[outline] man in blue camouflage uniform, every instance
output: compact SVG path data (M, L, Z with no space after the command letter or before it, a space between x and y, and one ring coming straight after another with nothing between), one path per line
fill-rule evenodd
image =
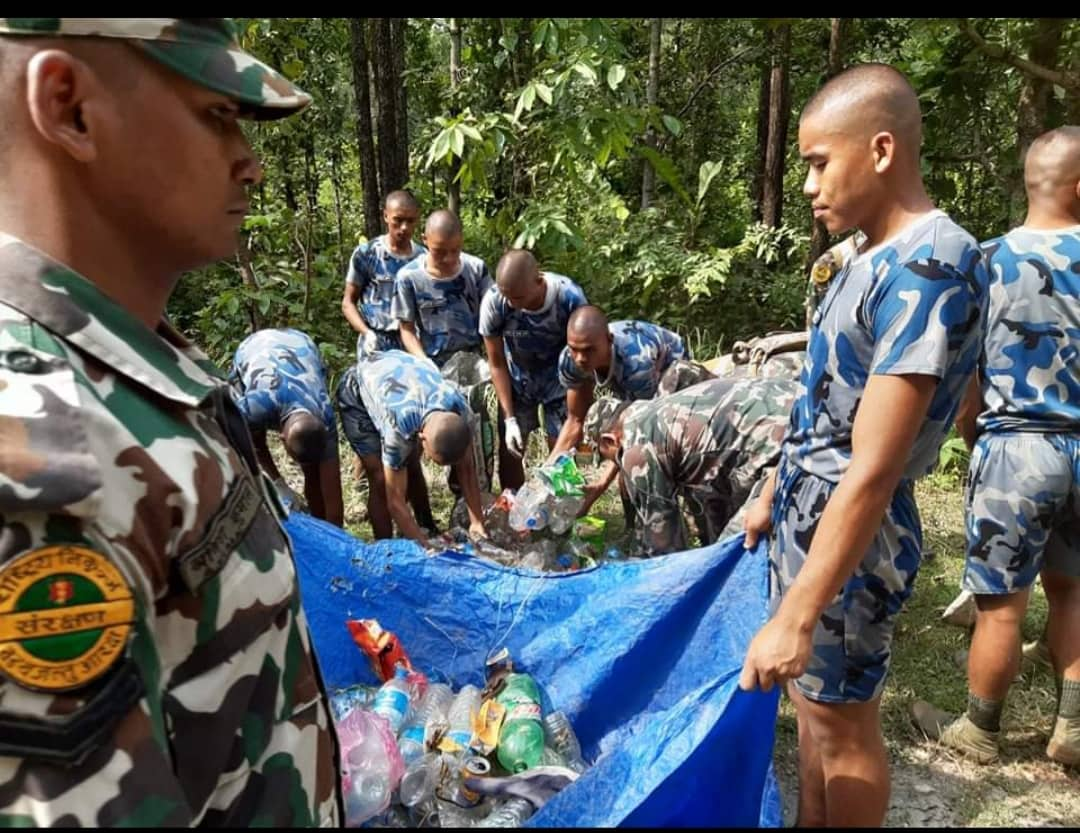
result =
M384 502L369 503L372 525L378 539L391 537L393 520L402 535L428 547L428 539L406 504L410 478L408 463L421 452L435 463L452 466L461 484L470 519L469 534L484 536L480 491L471 449L470 408L459 390L444 379L430 360L392 349L360 362L344 376L338 390L338 403L346 436L363 463L369 478L369 491L380 498L385 495Z
M269 451L266 436L268 430L278 431L287 452L303 471L305 497L312 514L339 526L344 525L335 412L328 393L328 374L317 347L307 335L295 329L263 329L246 338L237 348L229 374L235 400L249 427L258 461L286 498L299 503L279 471Z
M799 123L799 150L810 166L804 189L817 216L834 235L857 226L868 238L860 251L843 265L814 314L805 367L777 472L746 516L747 547L772 526L773 616L750 643L739 684L747 690L786 682L798 715L800 776L798 825L881 825L888 802L890 772L880 729L880 694L886 678L895 619L912 588L921 555L921 531L912 482L932 469L977 361L985 312L986 274L976 241L930 202L920 172L921 116L917 97L904 75L883 64L854 66L830 80L806 105Z
M0 363L0 785L0 827L337 827L337 755L313 657L282 510L252 450L249 433L221 371L165 320L166 304L181 274L236 256L249 189L263 174L239 120L280 118L305 108L311 98L239 47L236 25L229 19L0 18Z
M464 350L478 352L481 345L479 322L481 300L493 283L487 267L480 258L462 252L463 235L460 220L450 210L432 212L426 223L424 237L427 253L399 271L392 311L399 324L403 348L416 357L428 357L441 368L454 353Z
M500 405L499 422L500 449L499 469L501 488L517 489L525 482L522 460L530 432L539 427L538 407L543 406L546 438L550 449L555 443L566 417L566 395L558 375L558 362L566 341L567 323L573 311L587 303L583 290L570 278L551 272L542 272L533 255L526 250L513 250L502 256L496 271L496 285L489 289L482 300L479 330L484 339L493 381Z
M357 333L357 360L377 350L402 349L397 321L392 314L392 305L396 286L395 277L402 267L427 251L423 246L413 241L413 233L419 218L420 206L412 193L397 189L386 196L383 214L388 233L360 245L351 256L342 303L342 311L350 325Z
M1058 686L1058 713L1046 752L1051 759L1069 765L1080 764L1080 459L1080 126L1067 126L1046 133L1033 142L1024 161L1028 211L1024 225L982 245L990 276L988 325L979 370L969 395L973 404L956 422L965 436L975 436L967 495L967 554L962 587L974 594L978 611L968 660L969 710L956 720L922 702L913 706L913 716L928 735L984 764L995 761L999 754L1000 719L1006 695L1020 667L1019 632L1034 581L1040 572L1049 607L1046 636Z
M747 501L753 488L776 463L799 383L778 379L716 379L649 400L629 402L603 397L591 405L584 431L589 442L597 446L601 457L618 465L622 484L635 511L642 553L653 555L685 550L689 546L678 499L682 498L695 521L701 547L716 542L731 519Z
M587 305L576 309L567 323L567 344L559 358L558 371L559 381L566 390L567 417L549 458L549 463L562 453L573 451L582 439L584 421L597 389L620 400L642 400L674 392L714 377L708 370L692 360L681 336L657 325L642 321L617 321L610 324L602 311L597 306ZM582 513L586 512L618 475L615 465L607 464L602 466L596 480L587 487ZM624 493L623 504L628 525L633 525L635 516Z

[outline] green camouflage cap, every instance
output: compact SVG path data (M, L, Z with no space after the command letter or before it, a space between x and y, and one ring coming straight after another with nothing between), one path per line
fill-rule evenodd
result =
M51 37L109 37L127 40L153 58L196 84L223 94L248 107L253 118L264 120L281 118L299 111L311 103L311 96L297 87L283 76L242 49L239 45L235 23L229 18L147 19L117 18L107 19L71 18L0 18L0 35Z
M600 435L610 429L611 423L619 413L632 403L609 396L603 396L594 401L587 412L583 427L583 439L594 447L598 447Z

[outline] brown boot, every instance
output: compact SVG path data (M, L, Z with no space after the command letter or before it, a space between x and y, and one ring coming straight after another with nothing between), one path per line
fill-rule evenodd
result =
M925 701L914 702L910 709L914 724L929 738L938 740L942 745L959 752L982 764L994 763L999 758L998 740L1001 732L990 732L975 726L965 714L957 718Z
M1054 730L1047 747L1046 754L1050 759L1069 766L1080 766L1080 718L1065 718L1057 716Z

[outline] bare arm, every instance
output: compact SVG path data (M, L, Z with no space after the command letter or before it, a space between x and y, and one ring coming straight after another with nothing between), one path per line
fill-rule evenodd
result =
M983 408L980 379L977 369L966 390L955 419L955 424L958 432L963 439L969 451L973 449L977 433L976 424L977 418Z
M357 304L361 294L360 286L352 283L346 283L342 300L342 311L346 320L355 331L361 334L365 334L370 330L364 320Z
M406 501L408 482L408 472L407 468L396 470L384 464L384 476L386 488L388 507L392 517L402 535L415 541L425 548L429 547L429 542L414 518L413 514Z
M487 536L483 524L481 496L474 460L471 442L469 447L461 461L453 466L460 484L470 519L470 532L475 536Z
M415 356L422 359L426 359L427 357L416 331L414 322L402 320L399 320L399 332L402 343L406 351Z
M750 645L740 679L740 687L749 690L759 685L763 690L804 674L812 649L811 636L821 614L853 573L880 527L881 521L902 476L911 449L923 422L939 380L929 375L890 376L873 374L868 381L853 427L851 463L825 506L806 559L773 618L759 631Z
M339 459L335 454L332 458L313 464L306 464L302 466L305 478L305 497L314 516L341 527L343 526L343 505Z
M484 343L488 358L492 381L505 420L513 417L513 402L512 385L504 349L504 342L501 336L484 337Z
M567 418L564 423L548 458L549 463L564 452L572 452L581 441L583 436L584 422L593 400L594 382L588 381L578 388L567 389Z
M256 430L252 430L251 435L256 458L263 469L275 481L284 479L277 467L268 448L266 435L266 431Z

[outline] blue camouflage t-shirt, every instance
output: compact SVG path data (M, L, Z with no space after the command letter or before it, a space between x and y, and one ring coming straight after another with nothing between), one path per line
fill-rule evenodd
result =
M502 337L515 397L532 402L547 402L565 395L557 372L561 352L566 344L566 329L569 316L576 308L588 304L583 290L570 278L546 271L543 275L547 288L544 305L538 310L513 309L496 286L491 286L482 300L479 329L482 337Z
M990 277L987 328L980 365L984 408L978 420L979 431L1004 431L1009 430L1071 432L1080 431L1080 225L1056 230L1037 230L1021 227L981 244Z
M229 374L233 397L252 430L279 430L286 419L293 413L301 410L321 418L336 446L336 423L334 409L328 392L327 371L317 347L308 335L295 329L263 329L247 337L237 348Z
M413 322L425 353L441 367L456 351L479 348L481 341L479 322L481 299L494 283L483 260L462 252L460 271L455 277L445 279L432 277L425 267L425 258L416 259L398 273L395 296L392 308L393 314L398 320Z
M398 329L398 323L392 314L392 304L394 296L396 276L400 269L416 258L426 253L426 247L412 242L412 254L405 256L394 254L390 250L386 235L382 235L373 240L360 245L352 254L346 281L359 287L361 296L358 306L365 323L375 331L393 331Z
M648 322L633 320L611 322L608 327L613 337L611 361L607 378L602 379L594 373L591 377L574 363L568 347L562 350L558 368L560 383L567 389L578 388L590 381L609 390L616 397L623 400L652 399L656 394L662 375L674 361L690 358L680 335Z
M400 350L391 350L374 354L371 358L357 363L356 380L361 400L381 438L381 454L383 463L396 471L402 469L414 450L417 436L427 415L436 411L454 412L468 419L471 414L468 404L457 388L445 380L431 362Z
M916 478L932 470L978 358L985 320L987 274L975 239L938 209L921 217L893 238L851 258L834 278L812 321L807 358L801 377L802 391L794 406L783 450L787 458L801 469L829 481L838 482L850 463L852 428L870 374L902 375L925 374L941 379L910 454L903 476Z

